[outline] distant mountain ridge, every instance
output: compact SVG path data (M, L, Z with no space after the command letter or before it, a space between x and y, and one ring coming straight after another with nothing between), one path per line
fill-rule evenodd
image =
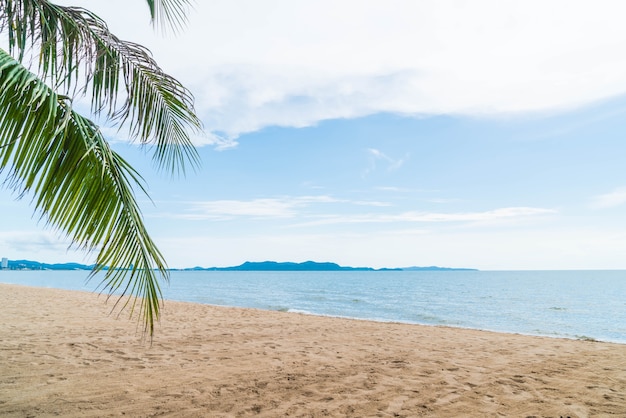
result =
M320 262L308 261L300 263L290 262L277 262L273 261L255 262L248 261L238 266L226 267L209 267L207 268L199 267L179 269L185 271L459 271L474 271L477 269L463 268L453 268L432 266L426 267L384 268L376 269L369 267L353 267L341 266L335 263L329 262Z
M463 268L453 268L433 266L423 267L385 268L376 269L369 267L351 267L341 266L335 263L329 262L320 262L308 261L300 263L290 262L277 262L273 261L253 262L247 261L240 265L228 267L198 267L178 269L170 269L174 271L474 271L477 269ZM27 260L8 260L8 269L13 270L92 270L94 265L86 265L78 263L58 263L50 264Z
M190 269L183 269L187 270L228 271L375 271L376 269L368 267L344 267L332 262L318 262L308 261L300 263L290 262L277 262L273 261L255 262L248 261L238 266L226 267L215 267L205 268L197 267ZM400 270L398 269L379 269L382 270Z

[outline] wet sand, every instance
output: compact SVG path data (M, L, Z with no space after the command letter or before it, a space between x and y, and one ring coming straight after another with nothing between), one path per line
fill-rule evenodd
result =
M143 341L136 320L109 314L113 304L97 294L0 284L0 417L78 416L83 417L109 417L113 416L224 417L252 416L267 417L457 417L461 416L570 417L626 416L626 345L528 336L451 328L362 321L167 301L152 344Z

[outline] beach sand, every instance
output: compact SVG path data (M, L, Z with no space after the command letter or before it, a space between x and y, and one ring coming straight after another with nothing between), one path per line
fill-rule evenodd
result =
M135 320L109 314L113 304L97 294L0 284L0 417L38 417L61 416L100 417L119 416L226 417L249 416L272 417L501 417L573 417L626 416L626 345L528 336L450 328L351 320L290 313L219 307L167 301L153 343L143 341Z

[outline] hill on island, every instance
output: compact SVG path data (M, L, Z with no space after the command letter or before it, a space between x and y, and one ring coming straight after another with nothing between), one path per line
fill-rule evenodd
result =
M248 261L238 266L226 267L208 267L210 268L196 267L182 270L213 271L434 271L473 270L476 269L437 267L438 266L421 267L387 268L376 269L369 267L351 267L341 266L335 263L329 262L320 262L308 261L300 263L267 261L259 262L250 262Z
M308 261L300 263L290 262L277 262L273 261L253 262L248 261L240 265L229 267L198 267L178 269L171 269L177 271L453 271L462 270L467 271L476 269L460 268L452 268L432 266L426 267L384 268L376 269L369 267L351 267L341 266L335 263L329 262L320 262ZM95 265L87 265L76 263L56 263L50 264L27 260L8 260L8 270L92 270Z

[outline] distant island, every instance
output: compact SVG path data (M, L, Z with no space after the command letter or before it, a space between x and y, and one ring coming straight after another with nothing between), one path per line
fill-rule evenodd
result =
M461 268L452 268L432 266L426 267L381 268L377 269L369 267L353 267L341 266L335 263L329 262L320 262L308 261L300 263L267 261L261 262L250 262L248 261L238 266L226 267L210 267L206 268L200 267L186 268L177 270L186 271L474 271L477 269Z
M369 267L351 267L341 266L335 263L329 262L320 262L308 261L300 263L290 262L277 262L273 261L253 262L248 261L240 265L229 267L199 267L175 269L170 269L173 271L476 271L476 269L466 268L453 268L433 266L423 267L383 268L377 269ZM92 270L95 265L87 265L76 263L60 263L50 264L27 260L6 260L6 268L3 264L3 269L14 270Z
M181 269L187 271L191 270L210 271L376 271L377 269L366 267L347 267L341 266L335 263L327 262L318 262L308 261L300 263L290 262L277 262L273 261L255 262L248 261L238 266L226 267L212 267L206 268L198 267ZM400 269L391 269L383 268L382 270L402 270Z

